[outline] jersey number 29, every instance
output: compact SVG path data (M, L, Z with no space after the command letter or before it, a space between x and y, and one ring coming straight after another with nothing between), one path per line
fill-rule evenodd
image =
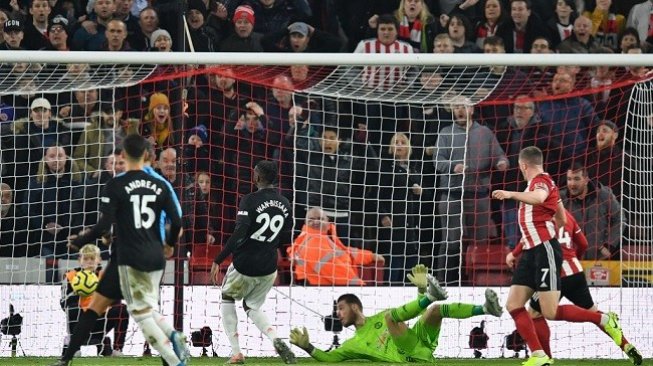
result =
M133 205L133 210L134 224L136 229L144 228L147 229L151 228L155 220L156 216L154 210L148 206L148 204L156 201L156 195L131 195L130 200ZM142 218L145 216L145 219Z
M269 214L264 212L257 216L256 221L258 223L262 223L261 227L255 232L251 235L251 239L263 242L267 240L267 242L271 242L277 237L284 225L284 219L283 215L276 215L271 218ZM269 228L272 232L272 237L271 235L268 239L264 234Z

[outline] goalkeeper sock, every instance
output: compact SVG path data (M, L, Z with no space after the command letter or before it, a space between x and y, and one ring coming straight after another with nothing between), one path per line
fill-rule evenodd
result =
M544 352L550 357L552 357L550 346L550 329L546 320L544 317L540 317L533 319L533 322L538 339L539 340Z
M460 303L452 303L450 304L444 304L440 305L440 313L443 318L447 318L464 319L472 317L477 315L481 315L485 314L483 307L484 306L468 304Z
M421 295L418 299L414 300L399 307L391 309L390 311L392 318L395 322L401 322L409 320L414 318L419 315L431 304L431 300L425 296Z
M154 319L156 323L166 336L171 337L171 336L175 331L175 330L170 324L166 322L165 318L158 312L156 311L152 311L152 316Z
M88 309L82 313L78 322L71 336L69 344L61 359L69 361L73 359L75 354L88 339L92 329L95 327L95 323L99 316L95 311Z
M275 328L271 326L267 317L261 310L257 309L250 309L246 311L247 315L252 321L258 329L272 341L278 337Z
M139 326L145 338L153 348L157 350L161 356L167 363L169 365L179 365L180 361L173 350L172 345L169 339L161 329L155 320L151 311L147 313L137 314L131 314Z
M231 346L232 352L231 354L234 355L241 353L238 337L237 324L238 322L236 310L234 302L227 302L223 301L221 305L221 309L222 321L225 333Z

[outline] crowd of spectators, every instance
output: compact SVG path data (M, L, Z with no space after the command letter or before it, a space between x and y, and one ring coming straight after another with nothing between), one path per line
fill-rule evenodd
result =
M505 103L474 106L464 97L426 108L296 94L292 91L315 83L326 73L301 65L282 69L264 85L239 80L237 68L227 67L182 79L173 77L177 67L159 66L158 76L169 74L169 79L115 90L90 90L41 95L25 93L0 96L0 113L2 217L1 256L41 256L46 258L49 282L57 282L56 259L68 255L64 238L97 221L99 186L124 168L119 151L121 139L130 132L147 136L154 148L153 165L176 189L185 209L185 243L223 244L233 229L238 197L254 190L249 172L261 158L280 161L280 189L295 205L298 230L309 212L327 216L333 223L328 229L345 246L369 250L386 258L386 282L401 283L407 270L420 260L437 269L441 281L457 283L463 252L470 241L483 242L498 238L511 247L519 240L514 204L491 202L488 194L494 187L521 188L516 154L525 146L537 145L546 153L547 169L564 189L565 204L591 239L587 259L608 259L618 256L622 222L639 218L623 216L620 179L624 152L622 146L630 81L647 77L648 68L571 67L481 68L473 76L484 82L473 84L479 94ZM0 1L0 50L207 52L508 53L647 53L653 34L652 2L599 0L400 0L391 1L233 0L145 1L123 0ZM386 92L408 81L409 70L403 66L364 67L359 80L365 88ZM425 91L455 85L465 71L453 66L422 70L409 81ZM1 66L2 75L26 75L46 69L43 65L17 64ZM92 66L68 65L69 75L85 75ZM186 18L189 39L184 36L181 14ZM18 79L22 91L30 78Z

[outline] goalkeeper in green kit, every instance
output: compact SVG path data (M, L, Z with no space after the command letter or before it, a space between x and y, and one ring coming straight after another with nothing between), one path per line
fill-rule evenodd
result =
M337 302L337 314L344 327L353 325L356 329L354 337L347 340L339 348L326 352L315 348L310 342L307 330L295 328L290 332L290 342L307 352L317 361L334 362L349 360L368 360L376 362L393 362L397 363L420 362L435 362L433 354L437 347L442 319L447 318L464 319L479 315L489 314L497 317L501 316L503 310L499 304L497 294L489 288L485 292L486 301L484 305L476 305L459 303L443 304L430 304L447 299L447 294L434 277L427 274L426 266L416 265L408 276L409 281L418 287L419 293L418 298L399 307L385 310L369 317L363 316L363 307L359 298L352 294L341 295ZM413 327L409 328L405 321L421 316Z

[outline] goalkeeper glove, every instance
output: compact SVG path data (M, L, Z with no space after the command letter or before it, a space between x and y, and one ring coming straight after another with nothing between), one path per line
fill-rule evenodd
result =
M408 280L417 287L419 291L423 293L426 289L427 285L427 274L428 272L426 266L422 264L418 264L412 268L412 272L407 275Z
M289 340L290 338L290 343L295 345L304 350L308 350L310 348L310 344L309 335L307 330L304 326L302 331L298 328L291 329Z

